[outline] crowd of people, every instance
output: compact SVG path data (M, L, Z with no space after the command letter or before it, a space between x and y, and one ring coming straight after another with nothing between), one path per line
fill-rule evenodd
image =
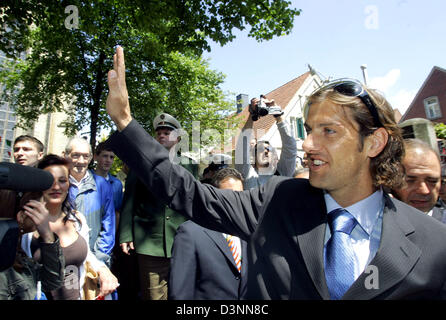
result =
M109 90L107 111L119 130L93 151L88 142L80 138L71 139L61 155L44 155L44 145L32 136L20 136L14 143L14 159L17 165L34 167L51 174L54 180L50 188L21 194L10 190L0 190L1 203L10 203L8 212L2 212L2 221L17 220L19 237L12 264L0 269L0 299L85 299L86 267L95 270L99 279L98 298L132 300L349 299L446 299L446 247L441 245L446 239L446 169L442 166L438 152L427 143L418 139L403 139L389 103L377 92L351 79L336 80L318 89L309 97L304 111L307 136L304 142L304 167L296 167L297 149L288 125L280 113L273 115L283 143L280 158L270 143L252 136L253 118L249 119L235 149L244 161L232 167L226 157L216 157L200 175L198 165L188 161L170 161L180 137L175 134L182 126L172 115L161 113L152 122L156 134L153 138L132 118L125 83L124 52L118 46L114 59L114 68L108 74ZM124 184L109 173L116 154L130 169ZM253 98L250 110L259 102ZM96 167L90 169L93 159Z
M85 295L86 280L89 267L98 275L100 288L97 298L132 300L201 299L242 299L246 286L247 265L245 257L247 242L237 237L201 227L167 206L167 201L152 194L132 168L126 173L125 185L110 172L116 155L106 142L99 143L93 151L87 140L77 137L70 139L61 155L44 154L45 147L35 136L23 135L15 139L13 149L14 162L18 165L41 169L52 174L53 184L49 189L30 192L19 192L20 204L11 206L12 213L7 216L16 216L21 232L16 255L45 268L48 263L46 243L52 243L56 253L52 257L55 270L51 274L58 279L58 284L48 285L46 280L29 279L28 292L19 297L25 299L75 300L92 298ZM275 173L291 177L294 172L297 149L287 124L278 115L276 119L284 142L284 156L279 160L267 141L261 141L244 151L253 153L254 148L258 150L252 164L248 162L243 171L250 181L263 184ZM179 155L179 162L196 178L201 177L202 183L212 185L217 188L241 191L251 188L243 185L245 179L239 171L229 167L230 157L222 154L214 154L200 176L198 171L199 166L189 161L181 161L185 156ZM174 117L166 113L160 113L153 121L156 141L168 151L174 149L181 137L171 138L182 126ZM34 224L23 222L33 213L40 214L42 218ZM4 290L4 299L17 298L14 292L18 289ZM191 244L196 244L196 259L192 259ZM209 236L211 241L203 241L203 235ZM8 270L20 274L14 266ZM5 277L5 288L9 280ZM38 284L43 287L38 291Z

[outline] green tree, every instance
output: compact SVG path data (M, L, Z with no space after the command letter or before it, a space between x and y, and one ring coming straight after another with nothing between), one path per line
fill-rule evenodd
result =
M446 139L446 125L443 123L436 123L434 126L435 133L437 138L442 139Z
M209 38L222 45L234 39L232 28L242 29L251 25L249 35L260 41L288 33L292 28L294 18L301 11L289 8L290 3L286 1L175 1L154 1L140 0L134 1L98 0L93 3L85 1L69 1L37 0L19 1L3 0L0 6L0 49L13 60L5 62L0 71L0 80L5 86L2 98L15 107L21 126L28 127L40 114L56 111L66 111L70 118L64 123L68 135L90 123L90 142L94 147L99 129L112 126L105 110L105 100L107 92L106 75L112 66L113 46L117 44L123 46L126 52L127 81L132 108L135 117L149 130L155 114L162 111L174 114L190 133L192 119L201 121L201 128L215 128L221 132L225 125L225 118L233 109L233 105L219 87L224 80L224 74L209 69L208 63L201 58L202 50L209 50ZM74 5L77 10L78 20L72 19L76 12L64 13L68 5ZM76 107L68 110L65 105L68 100Z

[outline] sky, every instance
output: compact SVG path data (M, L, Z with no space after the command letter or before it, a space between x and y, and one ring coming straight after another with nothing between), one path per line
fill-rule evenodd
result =
M301 15L296 17L292 32L288 35L261 42L247 37L247 31L236 31L237 38L232 42L222 47L214 43L210 52L203 55L209 60L210 68L221 72L227 76L221 88L235 97L239 93L249 94L249 98L268 93L308 71L308 63L325 79L329 77L333 79L347 77L364 81L361 65L367 65L368 85L381 91L392 105L403 114L434 66L446 68L446 20L444 16L446 9L446 0L367 0L292 0L292 7L302 9Z

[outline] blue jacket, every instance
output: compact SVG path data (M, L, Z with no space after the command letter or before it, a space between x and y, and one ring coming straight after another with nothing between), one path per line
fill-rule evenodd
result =
M108 181L111 185L113 193L114 207L116 211L120 211L122 205L123 195L123 186L121 181L115 176L109 173L108 176Z
M79 188L71 183L69 191L70 202L75 204L77 210L85 215L90 231L90 236L89 245L91 250L98 259L110 266L110 257L115 241L115 210L113 200L113 190L110 183L104 178L95 174L90 171Z

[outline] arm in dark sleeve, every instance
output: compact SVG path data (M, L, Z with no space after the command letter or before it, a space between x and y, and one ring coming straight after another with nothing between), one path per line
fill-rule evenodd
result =
M181 225L177 230L172 250L172 255L170 267L169 290L169 299L176 300L193 300L195 291L197 272L196 247L194 237L190 230Z
M125 184L125 188L121 210L120 216L119 229L119 244L133 242L133 219L134 213L136 209L134 203L135 205L136 190L137 178L131 170L128 174Z
M65 262L62 250L57 235L55 235L56 239L53 243L48 243L40 242L41 256L41 267L39 273L39 278L42 284L42 291L50 291L58 288L63 285L64 278L64 274Z
M235 192L231 190L222 190L200 183L186 170L180 166L171 163L168 151L149 135L134 119L122 132L115 132L110 139L110 145L118 156L134 170L139 178L153 194L168 204L170 208L179 212L201 225L207 228L239 236L239 237L247 240L257 225L260 213L262 209L272 196L273 192L264 192L263 188L240 192Z

